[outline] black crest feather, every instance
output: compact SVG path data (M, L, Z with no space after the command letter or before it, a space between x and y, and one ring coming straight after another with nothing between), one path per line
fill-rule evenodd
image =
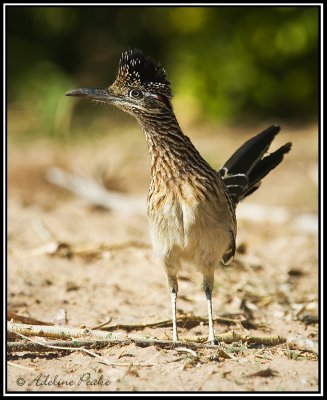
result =
M155 61L150 57L145 55L140 49L130 49L122 53L119 64L119 68L118 72L117 81L122 84L133 85L131 84L141 85L161 91L166 95L171 96L170 83L167 77L167 72L161 65L161 64Z

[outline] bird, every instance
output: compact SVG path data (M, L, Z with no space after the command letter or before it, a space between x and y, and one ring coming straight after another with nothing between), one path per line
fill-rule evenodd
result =
M215 270L220 263L227 265L233 260L236 250L237 221L235 211L238 203L258 189L264 177L282 162L284 155L290 151L292 143L288 142L273 152L268 152L271 143L280 130L279 125L273 125L248 140L217 170L211 167L195 147L188 136L184 134L177 120L172 103L173 94L166 69L158 62L138 49L130 48L121 54L116 80L109 86L104 88L81 88L68 91L65 95L84 98L112 105L132 115L138 122L144 132L150 156L150 182L147 200L147 211L154 254L162 265L166 273L170 295L172 318L172 342L179 342L176 319L176 307L178 288L178 274L184 261L191 262L203 277L203 288L207 303L208 315L208 343L212 345L218 344L215 334L212 313L212 296Z

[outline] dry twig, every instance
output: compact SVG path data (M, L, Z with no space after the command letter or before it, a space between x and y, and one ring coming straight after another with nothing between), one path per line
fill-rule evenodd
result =
M8 322L8 332L10 335L29 336L40 336L50 338L70 339L65 341L51 343L50 346L54 346L58 350L68 350L71 348L88 347L95 348L101 348L118 344L124 345L134 343L142 347L155 346L171 349L182 346L186 346L192 350L209 348L218 350L217 345L212 345L199 343L199 338L188 338L183 341L180 341L174 344L169 340L161 340L150 338L145 338L139 335L120 333L116 334L108 333L98 330L81 329L58 326L41 326L17 324ZM232 331L227 333L215 336L218 342L231 343L239 341L261 344L272 346L278 344L283 343L287 340L279 336L259 336L255 337L241 334ZM41 348L44 344L39 342L31 343L22 342L18 343L8 343L7 347L9 352L28 351L42 351ZM77 338L82 338L82 340L77 340Z
M109 326L102 329L106 331L111 331L121 329L128 331L135 330L141 330L148 327L155 328L159 328L168 327L172 325L172 319L163 320L151 323L129 324L118 324ZM185 315L177 318L177 325L184 327L193 327L203 323L208 324L208 319L196 316ZM238 319L223 317L222 316L213 318L213 322L219 322L229 324L238 324L246 321L246 317L236 318Z
M42 348L46 348L51 350L62 351L82 351L91 356L97 358L103 362L105 364L109 366L130 366L130 364L124 363L118 363L108 361L107 359L87 349L83 346L73 347L64 346L64 347L60 346L57 344L52 344L39 342L35 340L33 340L19 333L15 333L18 335L22 337L28 341L27 343L31 343L35 346L39 346ZM152 365L145 364L147 365L139 364L137 365L140 366L152 366Z
M58 167L52 167L48 169L46 177L49 182L73 192L76 196L80 197L97 206L116 211L120 211L127 214L135 214L139 213L144 214L145 206L144 199L133 198L113 191L109 191L100 183L90 177L82 177L71 174Z
M9 321L7 326L7 330L9 335L16 334L22 334L28 336L37 336L49 338L54 339L67 339L83 337L87 337L95 339L106 339L113 338L116 336L121 338L124 334L116 335L98 330L82 329L76 328L72 328L61 326L54 326L32 325L22 324L18 323L14 323Z
M53 325L53 323L43 322L45 321L40 321L30 317L27 317L19 315L9 310L7 313L7 321L11 321L17 323L27 324L34 325L44 325L49 326Z
M131 247L132 248L144 248L142 249L150 248L150 244L138 241L130 241L109 245L101 243L88 243L76 244L60 241L52 241L32 249L27 252L19 253L15 252L15 255L22 258L44 255L56 256L66 258L70 258L74 256L77 256L88 259L93 258L101 258L106 253Z

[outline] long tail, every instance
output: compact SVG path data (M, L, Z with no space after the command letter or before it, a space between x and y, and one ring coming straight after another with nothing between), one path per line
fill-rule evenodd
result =
M273 125L244 143L225 163L222 168L218 171L225 183L229 193L235 204L235 205L240 201L257 190L261 184L261 180L273 169L281 163L285 154L289 152L293 143L287 143L274 152L264 156L273 140L280 130L280 126Z

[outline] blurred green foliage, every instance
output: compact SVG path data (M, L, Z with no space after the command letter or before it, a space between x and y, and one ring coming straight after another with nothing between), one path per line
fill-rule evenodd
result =
M319 8L314 6L275 7L271 6L183 7L65 6L6 6L7 47L7 74L9 110L9 125L14 122L16 115L24 116L39 133L50 135L68 127L72 112L72 99L67 100L62 95L69 89L86 86L93 87L104 86L112 82L116 73L120 52L128 48L137 47L161 62L168 72L175 95L174 103L179 116L196 120L205 118L229 123L233 122L258 120L315 122L318 110L319 58Z

